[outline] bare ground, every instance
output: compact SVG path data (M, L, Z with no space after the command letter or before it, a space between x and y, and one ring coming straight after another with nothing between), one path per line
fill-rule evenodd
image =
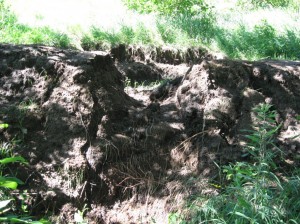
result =
M26 158L30 165L17 168L16 173L25 183L24 189L28 187L28 201L31 213L39 217L48 212L54 214L53 223L72 223L75 212L86 204L88 208L86 217L90 223L167 223L169 213L180 209L189 196L199 194L217 194L218 190L209 185L218 177L218 170L215 163L221 165L248 158L241 158L246 142L242 130L250 130L255 119L252 108L260 103L271 103L278 112L277 122L283 124L276 137L277 144L285 153L286 160L280 166L299 165L300 159L300 137L292 138L300 133L300 123L295 119L300 113L300 62L284 61L260 61L254 62L219 59L200 49L189 49L183 52L168 48L160 48L149 50L136 47L120 46L111 50L110 54L103 52L80 52L41 46L24 46L0 45L0 123L9 123L10 128L0 131L1 142L22 140L16 152Z

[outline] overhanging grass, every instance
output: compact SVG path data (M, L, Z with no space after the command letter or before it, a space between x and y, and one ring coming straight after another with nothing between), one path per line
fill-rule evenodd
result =
M4 29L3 28L0 32L0 36L1 42L5 43L20 44L42 44L64 48L71 47L71 40L66 34L58 33L47 27L35 28L31 28L31 27L19 24L15 24L14 26L9 26Z
M105 30L101 28L97 27L92 27L88 33L84 34L81 40L81 44L82 48L87 50L96 49L106 49L121 43L124 44L152 45L156 44L158 45L160 44L156 37L155 33L151 30L147 28L144 24L140 23L134 28L126 25L122 25L118 31L112 30Z

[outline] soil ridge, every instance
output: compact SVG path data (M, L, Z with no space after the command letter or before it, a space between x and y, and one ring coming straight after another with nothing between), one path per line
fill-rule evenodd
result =
M168 212L176 208L191 194L202 192L209 188L207 179L216 177L218 171L214 163L221 165L231 161L242 160L246 139L242 130L252 130L256 119L252 111L253 107L260 103L271 103L278 112L277 122L283 124L276 137L277 144L295 164L299 164L300 140L300 123L296 118L300 113L300 62L268 60L254 62L224 59L218 60L199 50L187 50L188 54L182 56L176 51L163 51L157 47L156 52L144 53L141 48L130 49L122 45L111 49L110 53L98 51L93 52L68 50L36 45L10 45L0 44L0 123L10 123L9 129L0 131L1 142L12 141L15 137L23 141L17 153L29 160L30 167L20 167L19 173L33 193L30 198L32 214L41 214L50 209L58 213L60 222L65 223L72 222L74 211L86 204L90 205L87 216L90 223L139 222L140 216L148 223L153 217L161 223L166 223ZM178 197L178 205L173 205L174 196ZM149 86L152 82L162 82L158 86Z

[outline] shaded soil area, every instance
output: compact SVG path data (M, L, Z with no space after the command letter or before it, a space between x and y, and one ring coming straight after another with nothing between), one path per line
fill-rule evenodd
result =
M40 216L48 212L56 215L55 223L72 223L75 212L87 205L86 219L91 223L167 223L168 213L179 209L190 195L219 193L209 183L218 177L218 169L215 164L222 165L242 159L246 142L243 130L251 130L256 119L251 109L260 103L271 103L278 112L277 121L282 126L276 136L276 143L285 153L286 163L281 166L300 165L300 137L292 138L300 134L300 122L295 119L300 113L300 62L280 61L261 61L255 62L220 59L196 49L189 49L181 55L171 49L148 51L138 48L119 46L109 53L97 51L91 52L83 52L64 50L43 46L24 46L0 45L0 123L10 123L9 129L0 130L1 142L21 141L16 152L26 158L30 165L17 168L16 173L25 182L24 189L28 188L28 201L32 215Z

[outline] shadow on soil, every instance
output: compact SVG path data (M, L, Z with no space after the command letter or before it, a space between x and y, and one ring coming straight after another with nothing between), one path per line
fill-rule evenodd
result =
M300 125L296 118L300 113L300 90L299 72L300 64L296 62L274 61L252 62L195 58L195 63L174 65L145 61L134 61L130 52L121 46L118 53L122 58L112 58L109 54L102 52L80 52L58 49L42 46L24 46L0 45L0 123L10 123L10 128L0 133L3 142L21 140L17 152L29 161L30 166L18 171L26 186L30 189L32 214L43 214L48 211L58 214L60 222L71 222L75 212L86 204L90 206L87 216L91 223L124 223L130 220L134 223L139 223L141 218L148 223L152 218L165 223L169 211L177 210L190 196L198 194L214 194L218 191L209 184L218 180L219 170L215 164L221 165L240 160L246 140L243 136L242 130L251 130L255 117L252 110L258 103L269 102L279 112L278 123L284 123L277 137L277 144L292 158L295 153L300 153L299 137L292 140L290 137L300 132ZM139 88L139 83L165 80L153 88ZM137 88L127 86L124 91L126 77L133 83L137 82Z

